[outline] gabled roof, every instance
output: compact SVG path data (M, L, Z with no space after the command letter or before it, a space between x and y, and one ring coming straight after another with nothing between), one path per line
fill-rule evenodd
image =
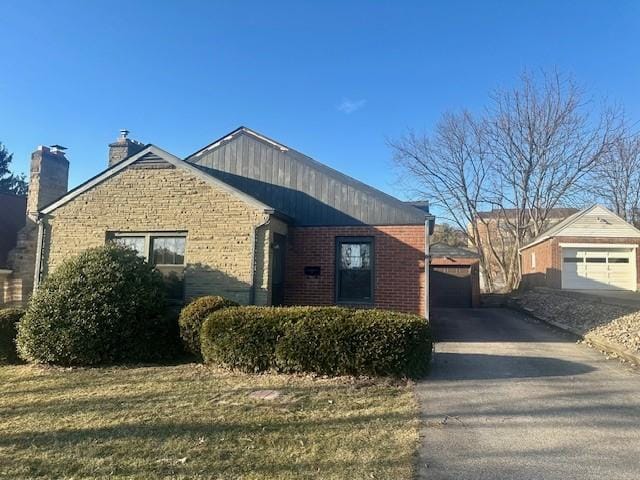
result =
M514 217L518 214L519 210L517 209L494 209L494 210L483 212L478 212L478 216L485 219L496 218L502 218L506 216L507 218ZM546 217L549 219L565 218L573 214L578 212L578 209L572 208L559 207L557 208L551 208L547 213Z
M621 237L640 237L640 231L620 217L602 205L596 204L579 211L568 217L562 221L556 224L524 246L520 248L520 251L540 243L550 238L566 235L568 230L573 226L577 225L581 220L591 215L595 215L600 214L600 217L595 217L599 220L607 220L601 217L608 217L616 222L625 231L623 235L618 235ZM595 232L592 236L599 236Z
M424 224L428 213L329 167L277 141L245 127L240 127L187 157L185 161L198 165L206 172L276 208L294 219L296 225L304 226L327 225L363 225ZM363 169L367 168L366 162L362 162Z
M478 254L472 250L468 248L460 246L451 246L441 242L437 242L430 246L430 252L431 257L436 257L440 258L444 257L453 258L479 258Z
M153 145L149 144L141 151L125 159L100 173L72 190L54 202L42 208L39 213L48 214L90 189L99 184L136 162L143 159L162 160L167 162L178 168L183 169L205 181L232 194L244 201L258 208L263 209L265 213L277 213L275 209L257 199L206 173L192 164L184 161L164 150Z

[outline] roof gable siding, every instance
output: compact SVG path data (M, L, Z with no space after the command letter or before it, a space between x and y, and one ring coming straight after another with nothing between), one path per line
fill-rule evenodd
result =
M631 225L619 217L603 207L598 205L594 207L565 227L555 233L555 236L578 237L601 237L606 238L625 237L640 238L640 232Z
M244 131L238 131L213 145L200 151L186 160L191 163L200 166L204 171L292 217L297 225L311 226L318 225L362 225L423 224L425 213L377 190L338 172L296 151Z

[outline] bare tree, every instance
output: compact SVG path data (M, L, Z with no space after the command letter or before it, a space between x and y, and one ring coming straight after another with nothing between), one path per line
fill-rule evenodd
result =
M468 243L466 231L454 227L447 223L436 224L432 238L432 243L442 243L449 246L456 247L465 247Z
M467 233L470 244L476 249L481 258L482 273L489 288L493 285L491 272L484 268L488 263L484 258L488 250L483 247L478 224L475 220L482 209L486 208L484 189L491 171L485 146L486 142L482 128L482 122L476 121L467 111L459 114L448 113L443 115L431 136L411 131L401 138L388 142L394 152L394 160L404 174L409 177L411 184L418 195L428 198L433 206L444 212L444 219Z
M507 290L516 288L520 280L519 248L528 240L539 235L547 228L552 208L567 205L619 141L622 122L616 111L609 108L595 109L572 78L543 72L539 77L525 73L515 89L495 91L490 97L490 103L481 119L468 114L444 114L431 135L410 132L399 140L390 142L396 163L418 186L418 191L445 212L446 220L467 231L470 243L477 249L487 287L492 290L498 275ZM481 215L482 210L491 210L491 215Z
M525 242L541 234L546 228L551 210L568 201L586 182L590 175L602 162L620 136L622 124L621 117L615 110L604 108L596 111L572 78L555 73L543 73L539 78L524 72L520 85L512 90L503 90L492 94L492 103L487 115L488 149L491 153L494 170L491 200L504 214L502 219L513 238L513 244L508 257L504 259L507 275L506 288L516 288L520 279L520 264L517 251Z
M619 138L613 147L608 151L603 160L599 165L594 176L590 190L591 194L600 199L617 214L637 227L640 226L640 134L628 133Z

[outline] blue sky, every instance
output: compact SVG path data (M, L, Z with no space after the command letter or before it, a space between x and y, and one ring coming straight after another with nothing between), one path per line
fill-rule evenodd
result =
M443 111L464 108L481 109L491 88L513 85L522 69L555 68L574 75L591 93L622 103L632 120L640 121L640 1L368 1L233 2L229 1L32 1L4 0L0 6L0 139L15 156L14 169L27 172L29 155L37 145L58 143L67 146L71 164L70 187L106 168L107 144L115 139L120 128L129 128L132 137L185 156L243 124L389 193L405 196L394 180L386 139L400 135L406 128L429 129Z

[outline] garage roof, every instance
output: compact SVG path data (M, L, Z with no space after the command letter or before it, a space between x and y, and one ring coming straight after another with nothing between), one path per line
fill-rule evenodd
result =
M479 255L475 252L468 248L463 247L459 246L451 246L444 243L435 243L430 246L430 253L432 257L464 258L473 258L471 259L479 258Z
M553 226L548 230L540 235L524 246L520 248L520 251L538 244L550 238L561 236L580 237L634 238L640 238L640 230L639 230L611 211L600 204L595 204L572 215Z

